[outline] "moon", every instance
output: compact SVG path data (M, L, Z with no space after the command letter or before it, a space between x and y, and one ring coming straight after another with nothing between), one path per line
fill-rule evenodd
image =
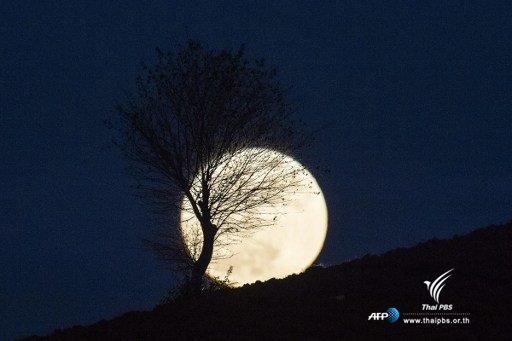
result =
M245 235L237 241L230 243L228 239L221 240L224 255L226 251L231 257L222 257L212 260L206 271L209 277L224 280L229 271L229 286L239 286L257 281L263 281L273 278L283 278L289 275L302 272L315 261L322 249L326 237L328 222L327 206L321 188L311 173L302 166L299 162L288 156L273 150L267 149L263 151L270 157L277 155L286 159L282 167L297 167L302 169L299 175L304 183L308 183L307 190L294 191L286 195L286 204L278 207L273 206L259 207L258 210L275 217L272 226L266 227ZM184 241L190 252L192 247L192 235L201 236L199 223L190 210L190 203L184 198L182 204L181 220L180 224ZM248 148L243 150L241 155L247 157L244 153L253 153L256 149L261 154L262 148Z

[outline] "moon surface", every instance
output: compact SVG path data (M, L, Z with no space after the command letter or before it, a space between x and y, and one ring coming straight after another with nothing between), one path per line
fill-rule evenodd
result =
M272 206L257 208L276 217L272 225L245 235L236 242L232 243L225 243L222 247L228 251L231 256L227 258L220 257L211 261L206 273L211 277L223 280L231 267L232 268L228 283L233 286L239 286L257 281L263 281L273 278L283 278L289 275L302 272L315 261L322 249L327 232L327 206L321 189L311 173L305 169L299 162L286 155L270 150L265 150L269 157L278 154L287 159L284 167L298 167L302 169L299 176L308 184L307 189L296 191L286 194L286 204L278 207ZM185 243L191 252L191 234L200 235L199 223L188 209L183 209L181 215L181 229ZM184 198L182 204L182 208L190 208L189 202ZM248 148L241 153L250 153L256 148Z

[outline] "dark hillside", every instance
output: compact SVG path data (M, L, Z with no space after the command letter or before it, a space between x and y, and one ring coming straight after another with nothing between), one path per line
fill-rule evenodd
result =
M456 236L448 240L431 240L411 248L400 248L379 256L368 256L343 264L327 268L314 267L302 274L214 293L194 303L179 302L160 306L149 312L130 312L108 321L102 321L90 326L56 331L44 339L55 340L113 339L124 340L193 338L236 339L256 338L301 339L380 339L384 338L423 339L441 338L462 339L512 339L512 324L508 315L512 307L512 222L505 225L482 228L463 236ZM455 325L411 325L403 323L404 313L422 313L422 304L435 304L423 282L432 280L451 268L455 269L439 297L442 304L454 304L451 313L469 313L470 323ZM392 324L385 321L369 321L368 316L373 312L385 312L388 307L396 307L401 313L400 319Z

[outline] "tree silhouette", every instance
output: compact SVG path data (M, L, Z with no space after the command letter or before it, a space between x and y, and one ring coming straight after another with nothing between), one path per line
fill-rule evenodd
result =
M220 252L225 243L233 242L236 238L218 238L222 236L242 237L255 229L272 226L276 216L269 217L258 208L285 204L290 192L304 185L297 174L304 170L296 165L290 165L284 155L291 155L301 144L302 135L293 129L290 120L291 106L285 101L284 91L276 76L276 70L266 67L262 60L251 61L245 54L243 46L234 53L226 50L212 51L204 48L199 42L189 41L186 46L171 52L158 51L158 60L154 67L143 66L143 72L137 79L136 93L119 106L121 139L120 144L133 163L130 168L138 181L138 191L159 216L167 216L178 211L187 219L196 219L199 230L182 231L182 225L171 229L165 242L152 244L160 255L174 262L190 275L189 293L199 296L205 272L213 258L230 256Z

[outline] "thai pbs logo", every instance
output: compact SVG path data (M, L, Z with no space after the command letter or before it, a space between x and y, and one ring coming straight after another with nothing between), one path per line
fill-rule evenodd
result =
M386 312L374 312L369 315L368 320L385 320L389 322L390 323L394 323L398 321L400 315L399 311L395 308L393 307L389 307Z
M445 282L452 276L451 272L455 269L452 268L441 275L432 282L428 281L424 281L425 286L426 285L430 295L434 301L438 304L434 305L422 304L422 310L453 310L453 304L440 304L439 299L439 295L446 284Z

